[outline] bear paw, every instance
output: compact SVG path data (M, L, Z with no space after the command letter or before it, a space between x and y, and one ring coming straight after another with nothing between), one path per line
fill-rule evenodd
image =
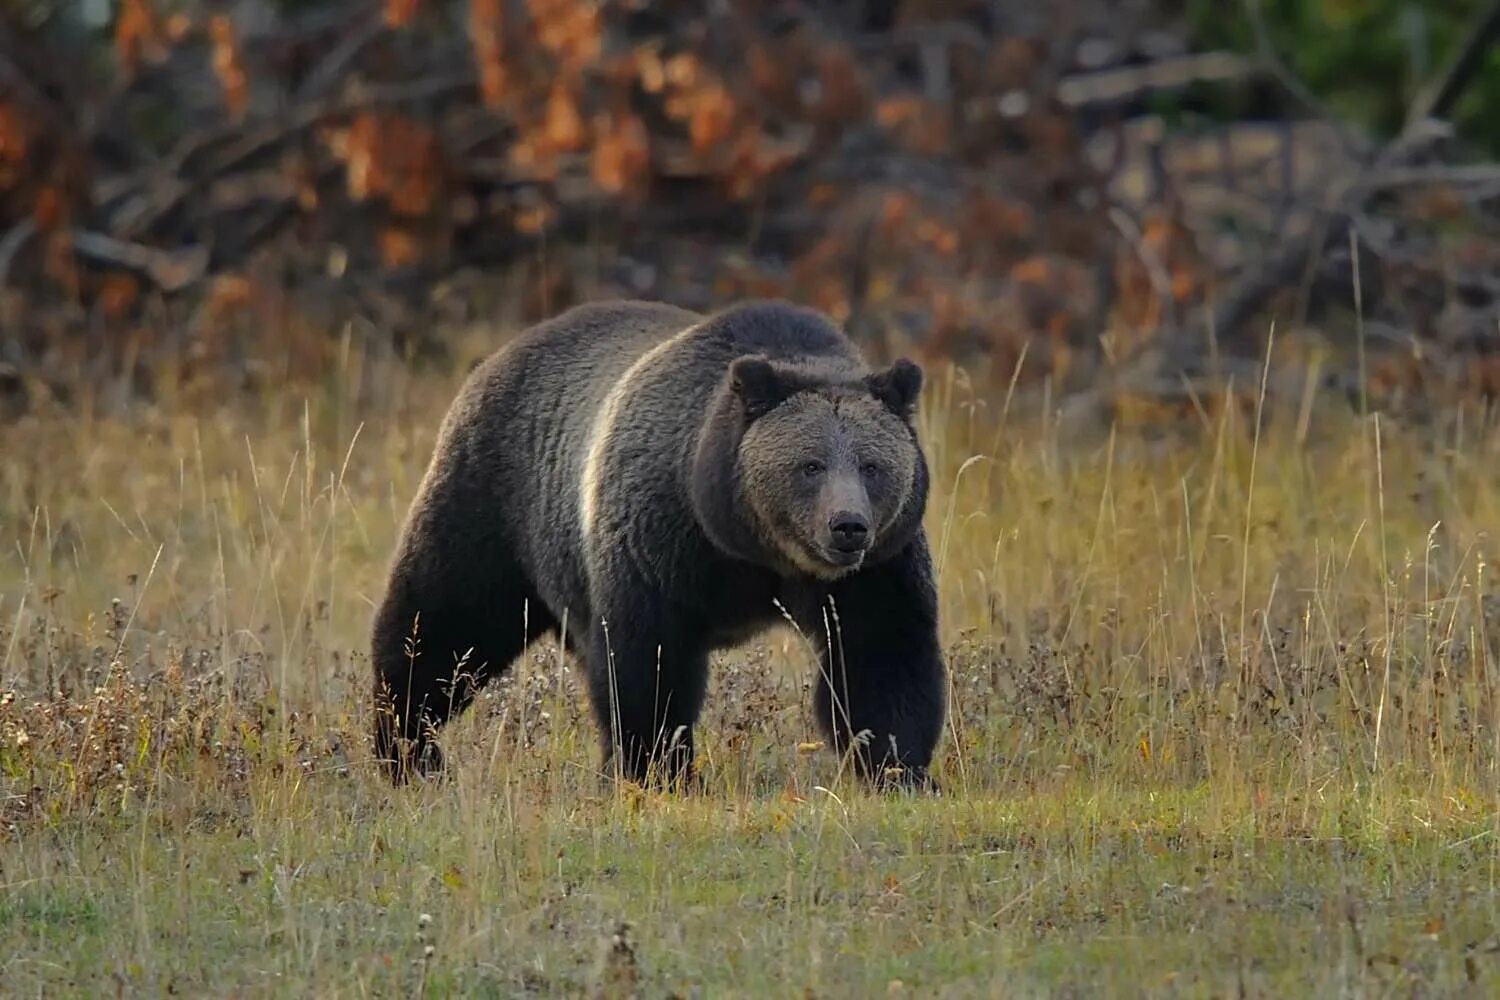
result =
M882 791L893 792L923 793L934 796L942 796L941 787L926 768L916 768L901 766L889 766L883 769L876 782L877 788Z
M400 745L378 761L395 784L404 783L414 775L424 779L433 778L445 773L446 766L445 755L435 742L425 741L415 746L409 741L402 741Z

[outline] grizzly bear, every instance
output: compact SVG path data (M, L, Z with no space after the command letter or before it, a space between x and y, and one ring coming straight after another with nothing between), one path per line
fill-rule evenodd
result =
M431 463L408 513L373 630L377 755L395 780L442 767L431 733L543 633L557 633L582 666L608 772L637 781L673 781L691 772L694 724L705 696L709 654L789 618L819 651L816 717L835 747L871 782L935 788L928 772L946 709L935 583L923 523L929 471L912 422L922 371L906 359L873 373L841 330L817 312L780 302L751 302L708 317L664 304L627 301L582 305L529 329L471 371L442 423Z

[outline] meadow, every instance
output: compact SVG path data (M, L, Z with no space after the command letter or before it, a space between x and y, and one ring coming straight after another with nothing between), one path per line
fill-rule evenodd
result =
M1004 389L977 391L956 371L931 371L920 418L936 484L927 522L940 568L951 696L936 798L867 793L819 742L810 713L811 652L789 629L717 658L699 749L703 790L682 796L600 782L595 737L571 663L541 642L442 736L452 767L447 779L393 789L370 762L367 632L398 527L463 366L447 376L364 357L356 345L323 383L208 402L168 391L128 411L41 408L0 429L0 992L18 996L1278 996L1493 995L1500 987L1500 586L1500 434L1472 412L1418 425L1356 412L1343 397L1203 410L1166 434L1121 428L1078 442Z

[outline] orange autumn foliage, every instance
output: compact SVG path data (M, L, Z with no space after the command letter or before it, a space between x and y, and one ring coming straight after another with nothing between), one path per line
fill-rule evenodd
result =
M586 67L598 61L603 47L603 39L600 7L591 3L578 3L573 0L528 0L528 9L540 43L561 65L567 73L576 75Z
M479 76L481 98L486 107L499 108L504 104L510 88L510 81L504 65L504 0L471 0L469 7L468 34Z
M815 95L808 110L812 119L825 127L838 128L865 117L868 100L868 85L853 53L846 45L826 45L821 48L817 57L817 86L814 90Z
M401 28L409 25L415 17L420 4L420 0L386 0L384 11L384 21L390 28Z
M0 190L8 190L20 182L25 176L28 157L32 144L32 134L30 124L18 109L11 104L0 102Z
M915 154L927 156L940 155L951 147L951 132L946 111L932 102L915 95L902 95L885 99L876 106L875 115L877 123L891 134L902 147Z
M402 115L365 112L357 116L335 149L345 162L347 191L356 202L378 197L385 199L395 214L410 217L426 216L437 207L446 182L444 158L439 137L430 125Z
M157 63L166 55L165 32L149 0L121 0L119 12L116 17L113 43L120 70L126 80L133 78L145 62Z
M376 237L381 260L388 269L395 269L412 265L420 261L423 255L423 244L412 231L404 227L392 225L382 228Z
M619 114L612 117L600 116L595 125L596 139L591 164L592 178L601 190L634 202L643 199L649 187L651 162L649 134L643 122L634 114Z
M140 298L140 282L135 276L124 272L109 272L101 281L95 297L95 304L106 321L115 323L125 318Z
M588 131L580 112L575 96L571 89L559 80L552 87L548 97L543 119L542 132L542 141L552 152L575 152L583 148L588 142Z
M209 32L212 43L212 66L223 92L227 108L235 119L242 118L248 106L248 80L233 25L227 17L218 14L210 20Z

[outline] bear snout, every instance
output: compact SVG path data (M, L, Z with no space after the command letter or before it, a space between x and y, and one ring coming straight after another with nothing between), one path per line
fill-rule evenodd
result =
M851 511L839 511L830 518L829 527L831 546L835 551L848 554L861 553L869 546L870 536L868 519L862 514Z

